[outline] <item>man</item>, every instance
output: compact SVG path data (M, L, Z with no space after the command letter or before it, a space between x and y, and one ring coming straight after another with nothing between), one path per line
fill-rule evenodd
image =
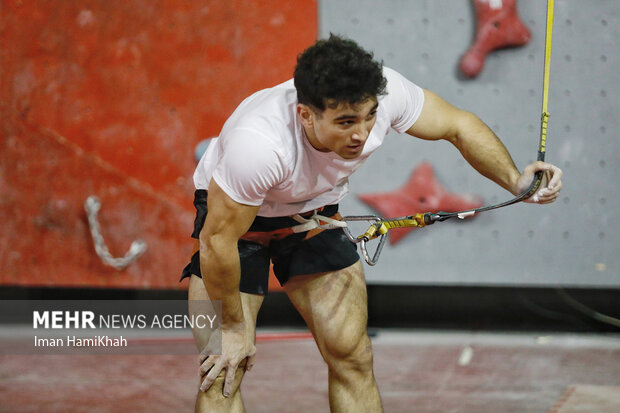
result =
M515 195L529 186L536 171L545 171L545 186L528 201L544 204L555 201L561 188L561 171L552 165L538 161L519 173L506 149L489 128L473 114L455 108L430 91L421 89L391 69L384 68L354 42L333 35L327 40L320 40L299 56L293 80L256 93L242 102L225 124L219 138L209 146L195 172L197 218L193 236L200 239L200 248L184 271L184 277L190 277L189 295L190 303L196 300L222 300L222 355L201 353L201 383L196 402L196 412L243 412L239 385L245 372L251 368L255 351L255 319L266 293L270 259L284 290L306 322L328 367L329 403L332 412L381 412L381 403L373 373L371 343L367 334L367 302L365 280L358 254L341 229L323 230L317 228L297 233L292 229L315 213L337 218L337 204L347 193L349 176L379 147L390 129L426 140L446 140L455 145L474 168ZM194 331L200 350L207 348L210 337L205 331Z

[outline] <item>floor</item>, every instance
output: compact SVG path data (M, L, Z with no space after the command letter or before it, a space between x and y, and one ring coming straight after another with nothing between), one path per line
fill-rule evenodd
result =
M375 373L386 412L453 413L577 413L620 413L620 335L553 334L549 335L379 330L373 339L375 358ZM0 412L191 412L193 407L194 389L197 385L197 364L195 355L0 355ZM327 371L313 342L306 333L292 334L287 332L259 331L256 365L247 375L242 387L247 411L251 413L306 412L328 412Z

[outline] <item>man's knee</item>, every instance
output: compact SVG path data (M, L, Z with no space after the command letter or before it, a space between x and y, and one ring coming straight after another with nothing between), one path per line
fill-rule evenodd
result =
M371 342L365 331L364 333L355 338L342 335L335 339L326 342L322 350L323 356L330 369L340 371L344 370L365 373L372 371L373 358Z
M245 373L246 363L246 359L240 364L235 373L234 392L227 397L224 397L223 393L224 383L225 385L226 369L222 370L209 388L205 391L198 390L197 405L214 406L227 405L237 398L241 382ZM199 388L205 378L204 376L199 379Z

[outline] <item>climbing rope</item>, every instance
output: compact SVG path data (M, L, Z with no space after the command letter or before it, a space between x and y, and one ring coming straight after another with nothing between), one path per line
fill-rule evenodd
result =
M95 196L89 196L86 200L84 205L87 215L91 234L94 244L95 250L97 254L105 264L111 266L120 271L132 263L146 251L147 247L146 242L142 240L137 240L133 241L127 253L123 257L117 258L113 257L109 251L102 236L98 220L97 215L101 207L101 201Z

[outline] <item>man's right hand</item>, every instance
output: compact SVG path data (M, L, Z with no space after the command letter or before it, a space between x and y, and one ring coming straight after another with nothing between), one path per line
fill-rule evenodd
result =
M224 368L226 371L225 380L223 388L223 396L228 397L236 391L239 383L235 383L235 374L241 362L247 359L245 370L248 371L252 367L254 357L256 350L253 337L248 332L246 328L245 322L232 324L228 327L223 327L221 336L213 334L204 350L201 352L199 360L201 364L200 371L201 377L204 377L200 389L202 391L207 391ZM213 340L221 340L222 355L216 355L210 354L215 346Z

